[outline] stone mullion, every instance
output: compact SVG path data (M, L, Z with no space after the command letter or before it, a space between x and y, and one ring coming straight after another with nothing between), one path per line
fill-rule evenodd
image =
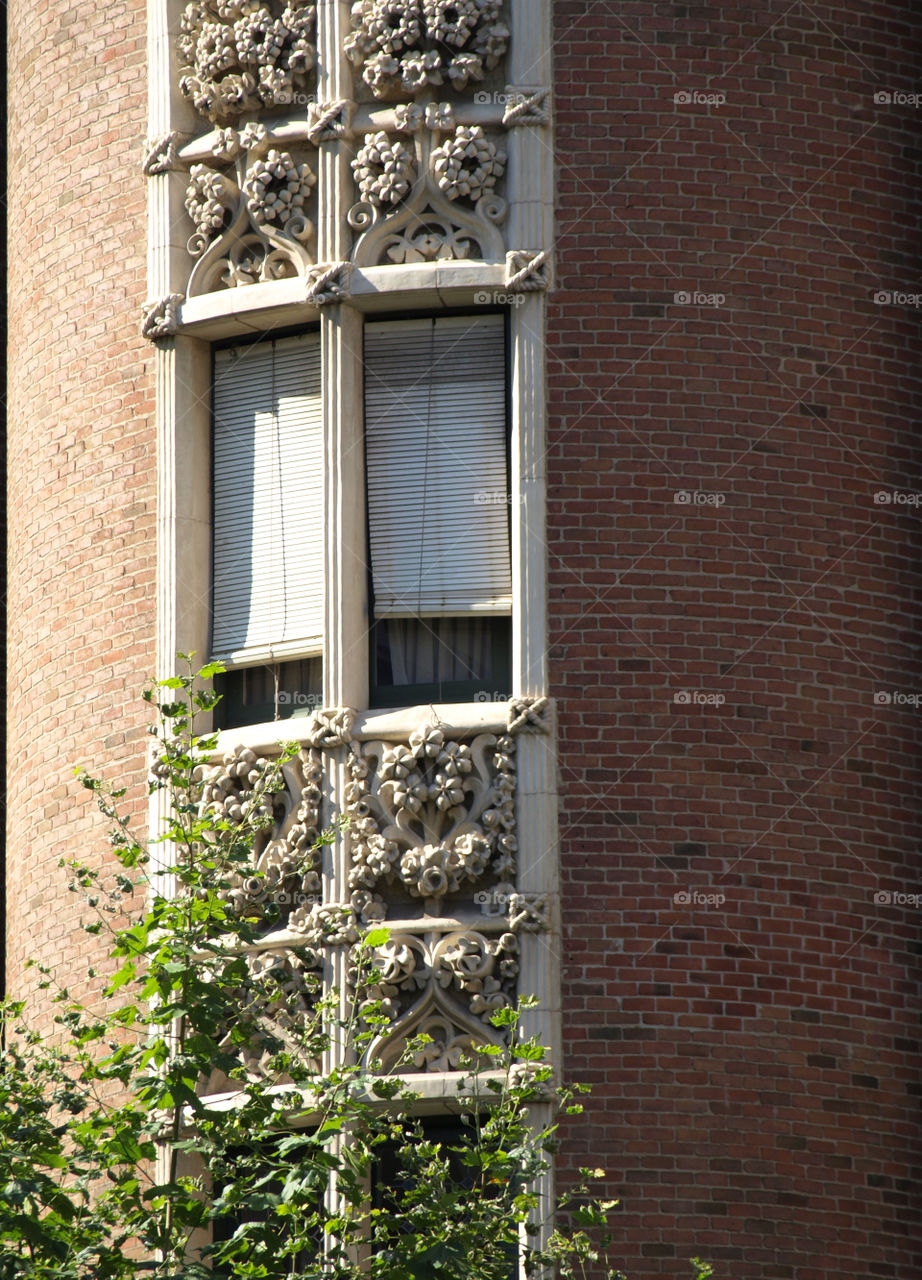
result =
M514 609L514 692L521 696L540 696L548 693L547 648L548 642L546 504L546 282L552 281L554 167L552 127L525 117L508 129L508 250L549 255L536 279L527 282L511 315L513 435L513 492L519 500L513 507ZM549 900L551 929L521 935L520 992L538 996L538 1007L525 1013L523 1029L549 1047L558 1074L561 1062L561 1037L556 764L552 723L549 734L525 732L518 737L517 831L520 857L519 890ZM552 87L550 0L509 0L511 39L506 79L515 93L544 92ZM539 1203L535 1221L552 1223L556 1192L553 1166L535 1182ZM552 1105L539 1103L533 1110L533 1123L539 1128L552 1120ZM533 1244L547 1244L546 1233Z

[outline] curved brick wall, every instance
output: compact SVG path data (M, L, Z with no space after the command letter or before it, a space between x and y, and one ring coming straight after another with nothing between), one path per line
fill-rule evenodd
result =
M920 107L874 100L875 92L922 91L922 45L905 7L886 3L800 6L556 3L560 285L552 304L551 585L553 688L561 703L567 1070L595 1086L591 1111L568 1131L567 1162L607 1166L607 1189L622 1197L623 1266L633 1278L686 1276L695 1250L733 1280L830 1280L847 1275L913 1280L922 1273L917 1172L920 1152L918 958L922 906L898 896L919 894L920 709L900 698L922 692L918 654L922 511L891 496L918 493L922 386L922 299L874 302L878 291L922 292L919 230ZM726 95L722 105L693 98L696 92Z
M154 667L155 457L150 349L139 337L139 314L145 291L146 193L140 169L146 112L146 37L144 0L93 8L72 3L30 5L14 0L10 7L10 170L9 599L8 986L13 993L23 991L22 963L29 954L62 967L75 990L92 959L88 939L77 927L79 911L56 864L60 857L101 857L105 849L105 824L71 774L77 763L130 781L142 815L145 714L137 696Z

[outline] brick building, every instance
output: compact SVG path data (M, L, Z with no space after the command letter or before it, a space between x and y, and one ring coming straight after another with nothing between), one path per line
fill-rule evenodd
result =
M327 788L321 822L354 804L357 778L378 825L347 838L322 867L322 896L402 929L433 972L460 937L475 947L500 997L515 994L497 966L515 956L518 989L542 997L533 1019L571 1077L593 1085L592 1108L567 1130L558 1178L587 1163L608 1169L607 1191L622 1198L623 1267L634 1280L685 1275L692 1252L711 1258L721 1276L797 1280L919 1276L918 737L920 285L917 217L920 36L907 8L893 4L678 5L557 0L340 2L274 9L274 43L247 6L125 1L103 9L12 2L11 36L7 989L19 993L27 954L80 973L91 961L57 859L106 849L96 814L70 780L75 763L126 778L143 815L146 715L136 693L183 648L224 656L227 743L267 749L294 724ZM376 788L401 748L430 789L436 753L453 741L473 763L448 827L425 802L387 875L368 854L401 806ZM430 1076L450 1096L452 1043L480 1026L465 992L444 1000L433 987L428 1005L403 1008L393 1036L439 1027Z

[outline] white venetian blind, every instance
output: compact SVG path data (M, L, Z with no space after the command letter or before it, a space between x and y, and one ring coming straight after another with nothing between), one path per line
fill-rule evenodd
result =
M319 336L304 335L218 351L215 355L213 465L213 654L238 661L277 658L320 651L323 627L323 447Z
M368 323L365 327L365 418L370 549L376 617L396 617L508 613L511 607L511 564L509 534L504 317L489 315Z

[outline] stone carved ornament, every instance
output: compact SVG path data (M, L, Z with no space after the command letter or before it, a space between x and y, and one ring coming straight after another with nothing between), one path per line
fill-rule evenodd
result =
M262 922L267 929L303 927L320 900L321 889L319 852L316 847L320 832L322 762L318 750L304 747L295 759L279 764L256 755L251 749L239 748L226 754L221 765L200 768L202 814L216 821L239 822L247 817L262 819L266 825L256 836L252 850L250 874L232 868L225 897L232 910L240 916Z
M402 104L395 109L395 131L408 140L382 130L367 135L352 164L361 199L348 213L349 223L361 233L355 247L353 258L358 266L468 259L502 260L506 248L498 225L506 215L506 203L496 195L496 184L505 171L506 155L480 126L456 126L451 103Z
M228 127L217 131L212 149L216 164L196 164L191 167L184 205L196 229L187 246L190 254L198 259L190 277L189 296L258 282L307 274L314 260L309 247L316 230L305 209L317 179L308 162L299 162L288 152L272 145L272 135L262 124L252 123L240 131Z
M503 20L502 0L359 0L352 7L353 30L344 44L349 59L361 70L363 79L377 98L412 95L425 88L449 85L460 92L471 82L477 82L498 65L508 48L509 30Z
M380 1058L387 1069L399 1059L409 1038L425 1034L431 1040L412 1054L415 1069L434 1072L458 1069L462 1055L479 1043L501 1043L501 1037L489 1024L490 1015L513 1002L518 970L519 939L510 931L494 938L475 931L458 930L428 939L408 933L397 933L369 955L377 977L364 994L367 1003L374 1003L393 1024L370 1046L369 1057ZM350 981L355 983L357 956L354 952Z
M180 64L180 90L200 114L219 125L232 123L247 114L296 103L301 95L306 103L309 75L315 64L316 5L295 0L283 5L282 0L193 0L183 11L177 47Z
M366 916L370 906L380 918L380 891L388 889L400 899L422 900L431 914L441 900L480 883L514 878L516 861L515 816L515 739L482 733L468 743L449 740L440 728L426 724L411 735L407 746L373 741L352 749L349 764L351 779L346 795L352 842L350 885L357 914Z

